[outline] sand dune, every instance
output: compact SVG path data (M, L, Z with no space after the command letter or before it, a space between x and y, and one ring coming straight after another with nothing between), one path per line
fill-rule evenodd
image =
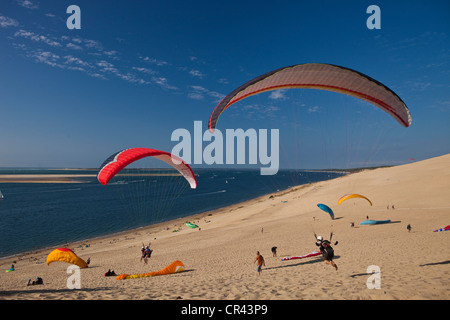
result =
M44 261L50 250L0 260L1 266L5 271L15 259L16 272L0 272L0 299L165 299L239 300L358 299L450 299L450 232L432 232L450 224L450 154L439 157L401 166L364 171L332 180L294 188L290 191L266 196L208 213L165 223L161 225L85 242L91 244L87 248L78 243L70 245L81 258L91 258L90 268L81 270L81 289L67 289L67 264L59 262L47 266ZM337 271L317 257L300 260L280 261L282 256L301 255L316 250L314 233L329 238L330 232L334 232L333 239L340 242L335 247ZM143 273L160 270L175 260L181 260L187 270L172 275L119 281L112 277L103 277L109 267L117 273ZM373 275L367 273L368 266L376 265L380 271L380 289L368 289L367 280ZM147 265L140 261L140 248L143 242L151 242L153 253ZM374 206L361 199L351 199L337 206L337 200L346 193L360 193L370 198ZM260 277L253 262L258 249L267 262ZM370 226L359 226L367 215L371 219L391 219L389 224ZM335 211L335 221L316 207L319 202L327 204ZM45 284L41 286L26 286L27 279L42 276ZM201 230L184 227L186 220L200 225ZM278 257L272 257L271 246L278 246ZM412 224L411 233L406 230L407 224ZM349 227L352 221L356 227Z

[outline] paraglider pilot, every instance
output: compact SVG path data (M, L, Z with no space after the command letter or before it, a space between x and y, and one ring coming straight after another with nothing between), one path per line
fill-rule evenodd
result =
M330 265L334 267L337 272L338 267L337 266L333 261L334 255L334 250L331 246L331 240L333 233L331 233L330 237L330 241L326 240L325 239L324 241L322 236L316 236L315 234L316 239L316 243L315 243L319 248L325 263ZM335 241L334 245L338 245L338 241Z

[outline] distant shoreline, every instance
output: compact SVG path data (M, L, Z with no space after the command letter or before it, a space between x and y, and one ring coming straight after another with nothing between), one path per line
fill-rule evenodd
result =
M98 175L94 174L0 174L0 183L86 183L89 181L82 180L79 178L94 178ZM181 174L175 173L147 173L143 174L118 174L115 176L178 176Z
M90 182L82 179L84 178L94 178L97 176L97 169L87 168L83 168L43 169L33 169L29 168L13 169L8 169L4 168L3 170L22 170L27 172L25 173L12 173L0 174L0 183L85 183ZM298 169L298 171L307 172L318 172L329 173L348 174L368 170L376 169L381 167L369 167L367 168L339 169ZM181 175L177 172L169 173L170 172L158 173L152 173L143 173L135 174L131 173L123 174L118 174L115 176L176 176ZM81 174L71 173L56 174L29 173L30 170L67 171L95 171L96 173L85 173ZM158 168L150 168L147 170L156 170L154 171L165 170ZM287 170L295 170L293 169L284 169ZM132 172L133 168L130 169Z
M87 181L78 180L76 179L82 178L95 177L95 174L68 174L64 175L58 174L7 174L1 175L0 173L0 183L82 183Z

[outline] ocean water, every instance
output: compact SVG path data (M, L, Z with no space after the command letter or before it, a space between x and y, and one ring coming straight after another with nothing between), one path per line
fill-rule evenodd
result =
M197 189L190 189L188 183L181 176L152 176L145 172L135 172L130 176L118 176L104 187L93 177L82 177L83 183L0 183L0 189L5 198L0 201L0 257L7 256L60 245L69 242L84 240L128 230L216 209L295 186L339 177L344 173L289 170L281 170L275 176L261 176L259 170L213 169L196 169ZM2 174L10 173L43 174L95 174L95 171L78 171L74 172L51 170L14 170L0 170Z

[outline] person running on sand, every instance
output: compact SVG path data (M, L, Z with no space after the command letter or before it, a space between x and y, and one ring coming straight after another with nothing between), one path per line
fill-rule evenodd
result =
M337 265L333 262L334 254L334 250L331 246L331 245L330 241L326 240L325 239L324 241L322 236L318 236L317 239L316 246L319 246L320 250L321 253L325 263L330 265L334 267L337 272L338 268ZM337 245L338 241L334 244Z
M257 263L257 270L259 275L261 275L262 270L262 266L265 266L265 262L263 256L259 253L261 252L257 251L257 255L254 261L254 263Z

